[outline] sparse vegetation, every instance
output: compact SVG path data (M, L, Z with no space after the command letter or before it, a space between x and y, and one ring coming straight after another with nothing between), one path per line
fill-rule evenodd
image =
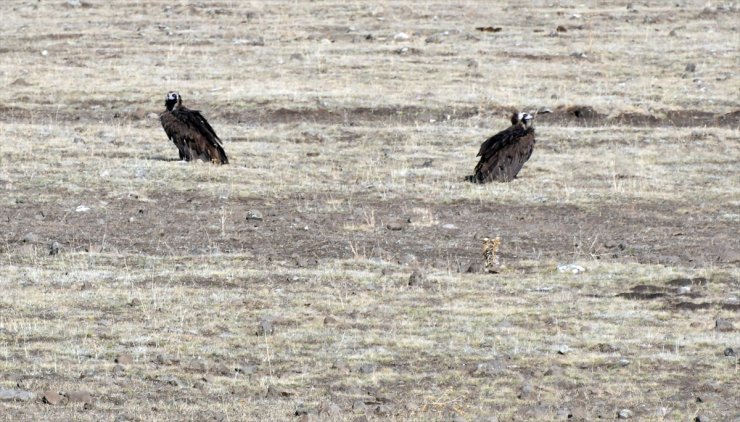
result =
M0 320L0 420L309 420L315 415L332 420L474 420L495 415L499 420L614 419L619 412L636 420L737 419L740 263L740 119L736 4L686 1L661 6L619 1L604 5L467 2L180 2L14 1L2 2L0 56ZM472 171L480 142L506 125L510 109L532 110L547 105L555 113L537 117L538 142L531 160L511 184L472 185L461 180ZM202 110L224 141L230 165L180 164L156 117L169 90L178 90L193 108ZM480 243L499 236L497 273L487 273ZM577 275L557 268L570 263L586 269Z

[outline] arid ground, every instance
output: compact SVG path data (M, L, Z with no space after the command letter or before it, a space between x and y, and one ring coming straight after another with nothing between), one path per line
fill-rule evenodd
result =
M185 1L8 0L0 10L0 420L90 421L391 420L510 421L611 419L699 421L740 421L740 23L737 2L428 1ZM507 126L511 110L553 109L554 113L536 117L537 144L532 158L512 184L472 185L462 179L473 170L481 141ZM186 106L201 110L222 138L232 164L182 163L157 118L169 90L179 91ZM500 237L499 265L486 269L481 248L484 238Z

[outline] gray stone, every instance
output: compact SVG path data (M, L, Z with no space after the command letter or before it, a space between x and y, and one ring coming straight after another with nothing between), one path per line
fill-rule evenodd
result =
M261 221L263 220L263 216L261 212L257 210L247 210L246 220L251 221Z
M724 350L724 356L728 357L732 357L736 356L736 353L733 348L729 347Z
M54 241L52 241L49 245L49 255L53 256L58 254L60 250L60 245L58 242Z
M555 417L556 420L567 420L571 418L573 416L570 410L566 408L562 408L557 410Z
M535 394L535 390L531 383L525 383L521 388L519 393L517 397L518 398L522 400L526 400L532 398Z
M274 317L264 317L259 320L256 334L259 335L264 335L264 336L273 334L275 330L274 323Z
M631 410L627 409L622 409L618 411L617 414L618 419L628 419L632 417L633 416L633 412Z
M35 399L36 394L30 391L16 390L6 389L0 388L0 401L29 401Z
M417 270L413 271L409 278L408 285L411 286L415 286L423 284L424 278L424 276L420 271Z
M27 243L36 243L40 240L39 236L34 233L30 232L32 233L28 233L22 238L22 242Z
M725 332L733 331L734 327L732 322L726 319L722 318L717 318L715 322L715 330Z

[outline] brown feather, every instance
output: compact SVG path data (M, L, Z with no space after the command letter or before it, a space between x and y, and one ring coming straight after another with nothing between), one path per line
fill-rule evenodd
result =
M210 125L198 110L191 110L179 104L172 110L166 110L160 114L160 121L168 137L177 147L182 160L190 161L194 159L221 164L228 164L228 160L220 140Z
M482 144L478 154L481 158L475 168L474 175L466 177L466 180L476 183L487 183L492 181L509 182L515 178L522 168L525 162L531 157L535 143L534 129L532 127L526 128L521 124L515 124L491 137Z

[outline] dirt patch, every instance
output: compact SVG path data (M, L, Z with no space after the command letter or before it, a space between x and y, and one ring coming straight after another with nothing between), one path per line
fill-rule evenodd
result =
M506 114L512 112L510 107L496 107L483 110L476 106L458 106L447 108L430 108L419 106L331 108L291 108L281 107L273 108L263 103L245 104L243 110L237 110L229 105L208 107L208 118L214 120L218 119L240 124L263 124L312 123L326 125L336 124L352 126L377 122L403 124L421 122L463 120L478 116L492 114ZM604 126L687 127L740 127L740 111L723 114L716 114L699 110L659 111L654 114L624 113L610 116L600 113L590 106L580 105L556 108L551 114L538 115L538 121L549 124L566 125L577 125L589 127ZM117 102L113 105L96 101L68 105L62 109L53 108L53 112L39 105L19 106L0 106L0 122L31 123L51 119L62 122L107 122L119 119L135 121L146 118L148 113L160 113L159 109L145 107L138 103Z
M21 251L29 246L22 241L31 226L40 240L39 253L49 251L45 242L57 241L61 250L84 251L91 247L127 253L159 255L184 254L243 253L269 261L291 262L300 266L318 265L322 260L372 257L393 262L457 269L479 261L482 237L501 236L501 257L510 260L537 260L543 257L564 261L586 257L624 262L661 263L670 256L671 264L725 266L723 251L738 247L738 241L719 234L726 232L726 225L718 223L713 213L705 213L688 221L675 214L673 204L631 204L630 208L611 207L584 209L570 205L508 205L458 201L447 204L431 204L418 200L382 201L369 197L354 197L353 202L362 206L327 207L328 201L338 201L336 194L279 199L250 198L218 199L197 193L147 192L148 203L134 198L112 198L106 191L61 196L53 203L37 203L32 191L24 199L0 211L0 220L8 222L2 236L3 252ZM648 299L662 297L665 287L638 286L624 297ZM108 203L105 208L82 213L72 212L80 203L91 203L92 197ZM420 224L407 209L425 209L437 220L435 224ZM262 221L247 221L246 217L249 210L259 210L264 216ZM389 222L405 221L400 230L390 230ZM692 236L672 236L678 230L692 232ZM648 225L653 228L648 235L641 228ZM489 221L484 228L472 222ZM364 221L369 213L374 216L372 222ZM580 233L576 241L567 233ZM214 210L225 210L223 216L214 214ZM609 224L604 224L603 215L609 215ZM701 250L701 255L690 254L694 250ZM699 278L690 283L703 283Z

